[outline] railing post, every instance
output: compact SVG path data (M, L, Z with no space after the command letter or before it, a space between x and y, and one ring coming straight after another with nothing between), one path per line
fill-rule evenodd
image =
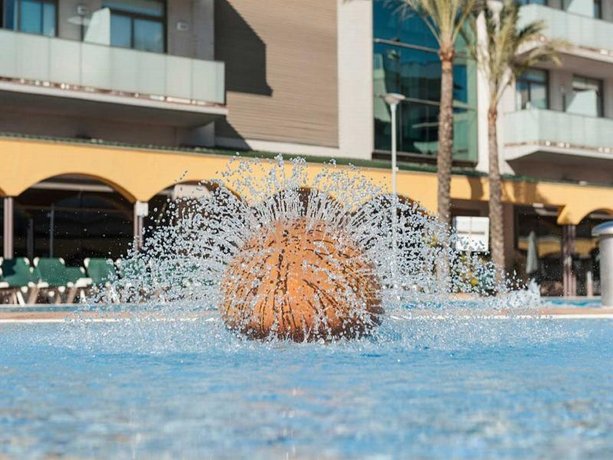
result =
M4 197L3 202L3 257L6 259L12 259L14 256L14 197Z

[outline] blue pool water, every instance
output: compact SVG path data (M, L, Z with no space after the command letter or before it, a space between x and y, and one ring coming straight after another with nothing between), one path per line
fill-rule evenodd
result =
M41 458L66 456L72 458L588 458L613 459L613 320L499 320L471 321L417 321L384 325L381 334L359 342L328 344L254 343L235 338L214 321L168 324L132 325L94 324L70 327L59 324L37 325L0 325L0 458Z
M543 300L544 305L548 307L573 307L584 308L582 307L596 308L601 306L601 301L600 297L591 297L593 298L586 297L570 298L572 299L561 297L544 297Z

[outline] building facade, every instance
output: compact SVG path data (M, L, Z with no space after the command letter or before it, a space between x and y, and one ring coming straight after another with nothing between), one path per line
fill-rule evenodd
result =
M374 0L271 0L256 2L249 0L1 0L0 22L0 193L2 199L3 257L63 256L69 264L80 264L85 256L118 257L125 252L147 223L156 222L175 183L213 179L234 152L301 155L313 160L335 158L368 166L364 173L389 182L391 117L381 96L392 91L406 95L398 116L399 192L434 212L436 208L435 162L441 69L433 37L416 14L398 14L386 2ZM532 69L506 93L501 104L500 131L504 186L507 268L526 278L535 276L549 293L582 294L592 289L586 280L594 276L597 250L589 229L612 213L613 209L613 0L523 0L522 20L546 19L548 36L569 40L571 46L563 52L561 67ZM477 63L471 59L464 43L459 43L454 73L454 157L456 168L452 183L453 215L487 215L487 93ZM537 271L526 273L527 252L535 239L540 262Z

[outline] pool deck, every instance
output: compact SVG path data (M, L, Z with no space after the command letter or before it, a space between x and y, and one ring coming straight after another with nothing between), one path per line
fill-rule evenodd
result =
M576 319L613 319L613 307L544 307L546 308L506 311L502 310L478 311L467 309L459 309L452 312L448 311L421 310L419 309L388 312L390 318L397 321L409 320L447 319L453 317L505 319L514 318L527 318ZM62 323L76 318L74 310L58 309L58 311L47 310L27 311L28 307L23 307L17 310L0 311L0 324L23 323ZM94 322L118 322L132 317L134 313L129 314L123 313L108 313L100 314L93 312L81 313L78 317L82 320ZM216 321L219 317L216 311L205 311L201 313L182 316L180 320L188 321L205 320ZM176 317L171 318L162 316L156 318L148 315L152 319L163 321L177 321Z

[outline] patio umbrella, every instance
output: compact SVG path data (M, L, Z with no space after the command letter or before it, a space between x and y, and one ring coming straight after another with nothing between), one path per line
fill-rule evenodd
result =
M526 266L526 274L530 275L538 271L539 265L538 253L537 242L537 238L535 232L531 231L528 237L528 246Z

